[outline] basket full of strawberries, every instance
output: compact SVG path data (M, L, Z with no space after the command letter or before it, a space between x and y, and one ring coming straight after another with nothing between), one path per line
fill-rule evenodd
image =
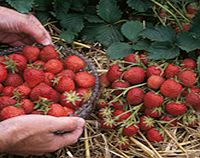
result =
M93 64L80 53L71 49L65 48L59 46L55 47L51 45L45 46L37 45L35 46L22 46L0 51L0 103L0 120L4 120L16 116L28 114L39 114L57 116L55 117L64 116L69 116L73 115L75 116L86 117L88 113L92 110L93 104L98 94L99 88L99 82L98 75Z

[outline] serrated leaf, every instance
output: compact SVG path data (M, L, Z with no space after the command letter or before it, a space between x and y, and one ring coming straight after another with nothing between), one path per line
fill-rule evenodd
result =
M98 17L99 16L89 14L85 14L84 17L88 22L93 23L103 23L104 21Z
M49 11L52 7L51 8L53 0L34 0L34 9L38 11Z
M60 38L64 39L67 43L72 43L76 35L75 33L68 30L66 31L62 31L60 35Z
M36 14L36 16L42 24L45 24L50 16L50 14L48 12L44 11L37 11Z
M98 29L100 27L99 24L96 24L86 23L86 25L82 31L81 33L82 37L82 39L83 41L96 42L96 38Z
M133 52L133 50L129 44L120 42L116 42L112 44L111 44L107 50L107 52L106 52L109 58L112 59L119 59L124 57L132 52Z
M166 41L174 41L176 36L176 32L170 27L159 26L155 27L147 28L141 33L141 37L142 36L145 38L147 38L153 41L165 42Z
M127 0L127 2L128 6L132 8L133 9L137 10L139 12L145 12L146 11L150 8L151 8L152 5L150 1L142 0Z
M103 44L104 46L108 46L115 42L118 42L123 40L123 37L119 30L120 29L116 26L110 25L100 25L102 26L98 27L96 38L96 40Z
M88 3L88 0L72 0L71 7L72 10L79 11L84 11L85 8L87 3Z
M25 0L6 0L6 2L18 11L22 13L28 13L32 8L33 0L27 0L29 1Z
M152 42L147 39L143 39L138 41L132 45L132 48L136 50L146 50L150 47L151 43Z
M100 0L99 3L99 5L97 7L97 14L104 20L109 23L113 23L116 22L121 19L121 14L122 14L117 4L117 1L115 0Z
M54 8L56 16L57 19L61 19L65 16L66 16L70 7L71 3L66 1L67 0L56 0L55 3L55 7Z
M122 34L127 38L132 41L136 40L139 36L140 34L143 30L143 24L139 21L130 21L126 22L126 23L122 25L121 30Z
M190 23L190 28L189 32L195 36L199 38L200 38L200 28L199 30L200 22L200 9L195 15L195 16L192 20L191 25Z
M188 52L198 49L200 49L200 39L198 38L197 38L189 33L183 32L185 33L180 33L177 37L177 45L182 49Z
M62 27L65 28L65 29L73 32L76 33L80 32L83 28L84 26L83 20L83 16L80 14L67 14L66 16L62 17L61 22L60 22Z
M149 59L157 60L166 59L172 59L176 57L180 54L180 52L179 48L174 45L173 45L169 42L154 42L148 49L147 51L149 52Z
M200 55L197 59L197 67L199 79L200 81Z

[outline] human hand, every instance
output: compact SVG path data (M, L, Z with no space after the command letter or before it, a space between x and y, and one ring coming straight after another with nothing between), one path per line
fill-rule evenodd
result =
M60 148L76 143L78 139L82 133L85 122L82 118L74 117L58 117L39 115L25 115L16 117L0 122L0 152L21 155L40 155L58 150ZM55 135L54 132L59 130L68 132L62 135Z
M9 44L13 46L26 45L30 45L34 43L35 42L37 42L44 45L48 45L52 43L51 38L49 34L42 25L33 15L29 14L22 14L10 9L4 7L0 7L0 43L4 43Z

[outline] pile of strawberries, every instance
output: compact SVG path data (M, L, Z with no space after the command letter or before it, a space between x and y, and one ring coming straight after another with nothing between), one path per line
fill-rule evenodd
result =
M137 134L139 130L144 133L150 142L159 142L163 141L165 137L163 132L160 126L176 126L178 122L191 127L196 125L197 121L197 116L194 111L200 110L200 88L198 88L197 70L197 65L194 59L188 58L178 61L173 61L170 63L160 61L154 62L148 61L145 55L137 53L131 53L122 60L115 61L110 67L108 71L100 76L100 81L102 93L101 97L96 105L99 107L98 116L100 119L101 127L104 129L116 129L120 135L129 136L131 137ZM118 145L121 148L126 148L127 139L123 138Z
M22 52L15 52L7 56L1 56L0 59L0 120L4 120L13 117L21 115L30 114L45 114L59 117L60 116L67 116L71 114L78 108L82 106L90 97L92 93L92 89L95 85L95 76L87 71L87 66L84 60L79 57L75 55L69 55L64 58L60 58L59 54L51 44L40 49L35 46L27 46L23 48Z

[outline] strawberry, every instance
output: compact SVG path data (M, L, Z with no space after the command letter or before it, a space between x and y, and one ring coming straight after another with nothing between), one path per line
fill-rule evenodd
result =
M32 113L34 110L34 103L29 99L22 99L19 103L22 109L24 109L25 113L28 114Z
M165 81L163 77L156 75L152 75L148 78L147 82L147 86L152 89L154 90L158 90L163 83Z
M8 72L7 71L6 67L4 65L0 64L0 82L2 82L6 80Z
M148 130L146 134L147 138L150 142L160 142L164 141L164 139L163 135L159 129L156 128L152 128Z
M140 119L140 121L138 125L141 130L146 131L154 127L154 119L150 117L145 116L141 116Z
M44 115L44 112L40 110L35 110L30 114L43 115Z
M191 69L195 69L197 66L196 62L191 58L187 58L185 59L181 62L181 66L184 68Z
M105 118L112 117L113 113L113 109L110 108L112 107L103 107L105 108L101 108L98 112L98 117L104 119Z
M57 59L51 59L47 61L44 66L44 70L48 72L50 72L54 74L56 74L62 71L63 69L63 65L61 61Z
M24 71L23 77L24 77L25 82L27 82L28 86L31 88L35 87L35 86L44 81L44 72L41 70L33 68L26 68Z
M120 68L118 64L114 64L111 66L110 67L107 73L107 77L110 82L114 82L115 80L119 79L123 72L122 73L122 69L121 71Z
M92 94L92 93L91 89L85 88L80 88L76 89L76 92L81 99L81 104L83 104L87 101L88 101Z
M113 101L111 106L115 108L116 109L122 110L126 105L124 101L120 100L118 101L114 102Z
M4 88L4 87L0 82L0 94Z
M116 80L118 81L114 81L111 86L113 89L123 88L127 88L131 85L126 81L120 81ZM114 93L115 95L119 95L124 91L122 90L115 90Z
M171 126L176 126L177 124L177 120L172 117L168 115L164 115L166 116L162 116L161 119L163 121L167 124L169 124Z
M69 91L73 90L71 91L75 90L75 83L74 82L71 78L67 77L62 77L57 79L59 80L57 81L56 82L55 89L59 92L61 93L65 91L69 92Z
M16 87L14 93L14 94L18 96L15 96L20 98L18 99L23 99L28 97L31 91L31 90L28 86L24 85L19 85L21 86Z
M66 116L68 116L74 113L74 110L71 108L69 108L65 106L63 107L66 113Z
M116 146L116 148L121 150L125 150L129 149L130 145L129 139L127 137L123 136L117 138L117 142L115 146Z
M16 104L16 100L8 96L0 96L0 110L4 108L4 107L8 107L7 106Z
M15 87L11 86L5 86L3 90L2 91L2 92L4 96L8 96L12 97L13 95L13 94Z
M128 54L125 58L124 56L124 61L133 63L137 63L136 57L137 58L135 54L134 53L130 53L132 54Z
M41 60L36 60L33 64L33 66L39 69L43 69L45 64L45 62Z
M109 87L110 85L110 81L108 80L107 73L102 74L99 78L101 87Z
M165 106L165 110L166 110L168 114L175 116L184 115L182 114L186 113L187 109L186 105L182 103L171 102L171 103L166 104Z
M83 60L79 57L74 55L70 55L72 56L69 56L64 59L64 63L66 68L71 70L75 72L77 72L85 68L86 64L84 60Z
M125 80L131 83L132 84L138 84L143 82L145 78L145 70L139 67L135 66L135 67L130 68L126 71L125 72L123 78Z
M7 78L5 81L5 85L7 86L11 86L16 87L22 84L23 83L23 79L19 74L13 73L8 73Z
M60 97L59 93L51 87L44 83L41 83L39 84L32 89L30 94L30 98L35 101L39 100L40 97L42 97L46 98L51 101L56 102L58 102Z
M157 75L160 76L162 72L161 68L160 68L157 66L151 65L153 66L149 66L146 71L146 74L148 78L153 75Z
M186 71L181 71L178 75L178 79L182 82L184 86L188 87L192 87L195 83L197 81L196 77L196 73L192 72L194 71L188 70L184 70Z
M127 110L117 110L119 109L115 110L113 114L115 117L116 121L121 122L127 119L131 116L131 113L126 111Z
M115 122L112 118L108 117L107 118L103 118L100 122L101 128L104 129L114 129L116 127Z
M0 56L0 65L1 63L4 67L5 66L5 62L6 62L5 56Z
M55 79L55 75L53 73L49 72L45 72L44 75L44 83L50 86L53 86L53 80Z
M133 88L129 90L127 94L126 99L128 103L128 104L133 105L137 105L143 102L144 96L145 95L143 90L140 88Z
M187 104L193 107L195 110L200 111L200 92L198 93L190 92L186 97L186 104Z
M94 86L95 86L95 82L96 80L95 76L85 71L81 72L76 73L75 80L76 84L80 87L85 88L90 88Z
M24 110L18 107L10 106L6 106L8 107L3 108L0 113L0 118L1 120L5 120L10 118L18 116L23 115L25 114Z
M122 130L123 135L125 135L131 137L133 137L136 133L137 135L138 129L138 127L134 125L130 125L128 126L123 128L123 132Z
M141 60L143 64L147 66L148 64L148 59L146 55L144 54L139 54L140 60Z
M149 92L145 94L144 99L144 105L146 108L150 108L159 107L161 106L164 100L164 98L160 95L153 92Z
M67 69L63 70L55 76L60 77L68 77L72 79L73 81L75 78L75 74L72 70Z
M184 97L185 97L191 92L196 93L200 93L200 88L196 87L191 87L186 89L182 92L181 96L182 95Z
M180 84L174 80L170 79L167 79L161 86L160 91L165 97L174 98L178 97L181 93L183 88L181 84Z
M24 47L22 51L23 53L23 54L29 62L33 62L37 60L39 56L40 50L35 46L27 46L25 47Z
M58 53L52 45L48 45L44 47L43 48L40 52L40 59L45 62L46 62L51 59L58 59L59 58L59 54Z
M164 71L164 76L168 79L173 77L179 73L180 69L181 68L173 64L168 64L168 65Z
M161 109L162 111L161 107L157 107L159 108L150 108L152 109L149 108L145 109L144 113L146 114L144 115L154 118L159 118L161 115Z
M49 104L47 115L55 116L56 117L67 116L67 113L65 109L64 110L64 106L63 108L60 104L54 103L50 105Z
M108 106L108 102L103 99L99 99L96 105L97 105L98 108L103 108Z
M74 109L79 108L81 102L81 98L79 96L76 92L77 91L69 91L71 92L66 92L62 93L61 97L60 98L60 102L62 106L66 106L66 107Z
M189 127L193 127L197 125L198 125L198 117L194 114L186 114L188 115L184 115L182 119L182 121L185 125Z
M190 24L188 23L184 23L182 24L183 26L183 32L188 32L190 29Z
M186 10L188 14L192 14L192 15L196 14L197 10L197 7L195 6L196 5L191 3L186 6Z

